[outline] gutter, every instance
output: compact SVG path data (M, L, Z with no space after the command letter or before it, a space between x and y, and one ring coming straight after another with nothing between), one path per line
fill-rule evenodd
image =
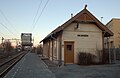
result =
M51 36L51 38L57 41L57 39L51 35L53 35L53 33L49 36Z
M58 58L58 65L61 66L61 61L60 57L61 57L60 51L58 51L58 55L59 53ZM57 51L57 46L58 48L57 43L57 38L53 37L53 33L50 35L52 39L56 40L56 53Z

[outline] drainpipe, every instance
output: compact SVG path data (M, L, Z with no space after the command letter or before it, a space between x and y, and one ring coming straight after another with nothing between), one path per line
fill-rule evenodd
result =
M111 53L109 43L109 38L111 37L108 37L108 41L107 39L108 43L108 47L109 55L109 62L111 65Z
M51 36L51 38L57 41L57 39L56 38L52 36L53 34L52 32Z
M53 37L53 33L52 32L51 37L52 39L56 40L56 53L57 51L57 38ZM58 64L60 67L61 64L60 53L59 51L59 57Z

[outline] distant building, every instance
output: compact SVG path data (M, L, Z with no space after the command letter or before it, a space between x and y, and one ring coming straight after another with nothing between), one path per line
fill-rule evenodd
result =
M105 47L107 48L108 46L108 44L111 49L114 45L116 49L117 48L120 46L120 19L114 18L110 20L106 25L106 27L114 33L114 36L113 36L108 39L108 43L105 43Z
M113 35L113 33L105 26L93 15L86 9L86 6L82 11L77 14L60 26L54 30L44 38L41 42L43 42L43 55L52 61L57 63L62 62L63 64L72 63L78 63L78 53L81 52L91 53L91 54L96 56L97 57L93 59L97 62L99 62L100 61L97 52L99 50L103 50L104 46L104 37L109 37Z

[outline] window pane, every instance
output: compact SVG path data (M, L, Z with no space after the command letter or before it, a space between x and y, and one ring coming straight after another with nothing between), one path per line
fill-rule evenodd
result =
M72 45L67 45L67 51L72 51Z

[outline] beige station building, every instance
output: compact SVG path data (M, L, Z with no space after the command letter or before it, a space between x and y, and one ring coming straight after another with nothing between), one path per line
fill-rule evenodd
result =
M78 63L78 56L79 52L91 53L91 54L96 56L96 58L94 58L94 61L99 62L99 57L97 53L98 50L103 50L104 46L104 38L107 37L113 36L113 33L104 25L91 13L85 8L74 16L70 18L70 19L54 30L44 38L41 42L43 42L43 55L47 58L56 63L59 62L63 63L64 64L68 63L72 64L74 63Z
M113 36L109 38L108 37L108 41L109 43L105 43L105 45L106 49L108 44L109 44L109 47L112 48L113 47L118 48L120 45L120 19L116 18L114 18L110 20L106 25L106 27L114 33L114 36Z

